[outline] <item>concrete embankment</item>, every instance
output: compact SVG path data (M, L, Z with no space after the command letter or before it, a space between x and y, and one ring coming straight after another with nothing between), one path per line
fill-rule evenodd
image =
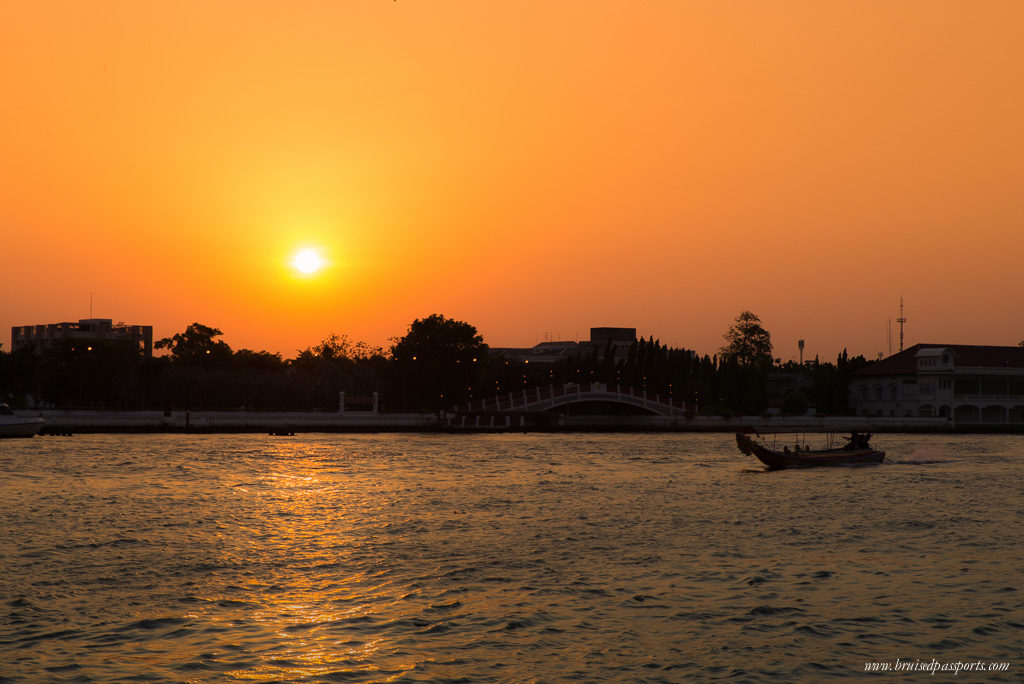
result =
M683 416L629 415L574 415L524 414L468 415L456 414L437 419L441 429L458 432L465 431L527 430L532 431L653 432L733 432L752 429L761 432L783 431L834 432L958 432L957 426L946 418L820 417L812 416L786 417L740 416L727 418L716 416L697 416L690 418Z
M349 412L343 413L307 412L208 411L42 410L40 414L47 420L41 434L59 434L89 432L118 433L145 432L190 433L225 433L396 432L411 431L480 432L523 431L550 432L567 431L622 432L731 432L748 429L761 431L868 432L930 432L997 431L1008 426L958 426L944 418L769 417L751 416L726 418L714 416L598 416L543 414L465 414Z
M140 432L192 433L325 432L373 432L434 430L438 427L436 414L348 412L344 413L304 412L210 411L102 411L80 410L44 410L39 413L47 420L41 434L86 432L125 433Z

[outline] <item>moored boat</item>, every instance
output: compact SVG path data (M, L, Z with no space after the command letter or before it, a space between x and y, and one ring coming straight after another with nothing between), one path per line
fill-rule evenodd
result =
M886 453L875 449L869 445L871 434L852 432L845 445L835 448L830 445L825 448L814 449L796 444L792 450L786 445L779 449L773 445L769 446L762 434L751 432L736 432L737 445L742 453L754 456L771 469L776 469L833 466L856 466L882 463ZM834 441L829 434L829 442Z
M42 427L45 421L42 417L34 416L19 416L12 411L6 404L0 403L0 437L32 437L38 433Z

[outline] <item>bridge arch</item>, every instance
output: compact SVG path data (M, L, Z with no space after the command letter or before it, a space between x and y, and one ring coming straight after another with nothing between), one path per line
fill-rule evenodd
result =
M603 383L578 384L568 383L562 385L552 385L516 391L486 399L471 401L457 408L458 412L510 413L539 413L566 406L593 403L617 404L641 409L654 415L671 416L684 414L687 408L685 403L671 398L636 390L630 387L610 386Z

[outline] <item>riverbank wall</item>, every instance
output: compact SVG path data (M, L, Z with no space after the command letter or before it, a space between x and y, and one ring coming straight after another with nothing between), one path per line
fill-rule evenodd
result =
M278 434L330 432L445 432L460 433L485 432L734 432L739 430L828 432L1022 432L1021 426L991 425L958 425L945 418L832 417L694 416L615 415L503 414L399 413L344 412L181 411L44 410L38 413L47 421L40 434L107 433L262 433Z
M141 411L43 410L38 413L47 421L40 434L63 434L79 432L116 433L255 433L368 432L428 431L438 428L436 414L354 412L340 413L312 412L214 411Z

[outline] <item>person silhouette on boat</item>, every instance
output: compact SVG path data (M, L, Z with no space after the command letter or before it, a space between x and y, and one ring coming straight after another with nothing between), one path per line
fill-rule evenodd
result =
M845 448L852 450L869 448L869 442L872 436L870 433L851 433L850 441Z

